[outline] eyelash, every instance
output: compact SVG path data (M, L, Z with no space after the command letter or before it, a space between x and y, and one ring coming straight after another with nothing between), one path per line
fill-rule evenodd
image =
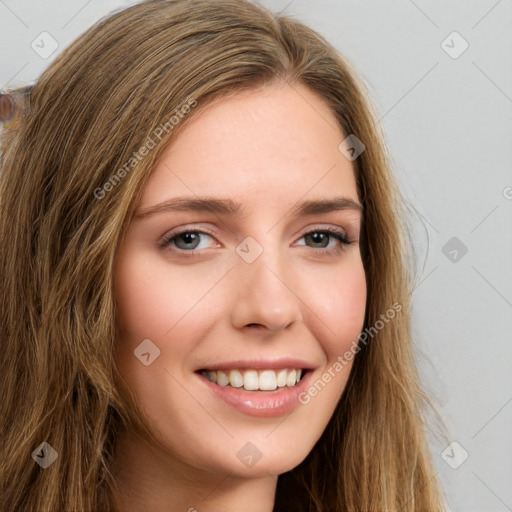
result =
M327 234L341 243L337 247L329 249L317 249L313 248L317 254L324 255L331 255L333 256L341 254L345 250L345 246L351 245L352 243L343 232L332 228L324 228L320 229L314 229L303 234L301 238L314 233L318 233ZM164 249L170 249L182 253L180 256L189 257L194 257L198 256L198 250L194 249L188 250L173 248L171 244L176 237L185 234L204 234L214 238L214 235L208 232L184 228L177 231L175 231L163 237L160 246Z

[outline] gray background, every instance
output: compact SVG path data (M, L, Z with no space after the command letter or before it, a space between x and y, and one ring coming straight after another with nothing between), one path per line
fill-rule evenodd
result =
M452 512L512 512L512 442L509 434L512 417L512 328L512 268L510 262L512 243L512 143L512 0L440 1L403 0L394 2L343 0L261 0L262 5L300 19L324 35L354 65L373 96L401 190L415 213L410 220L418 252L418 275L414 297L414 331L423 381L437 401L453 440L460 444L446 450L446 444L431 436L431 445L436 465ZM0 0L0 88L23 85L36 79L61 50L107 12L134 2L116 0L78 0L58 1ZM60 45L54 54L44 60L30 46L43 30L48 32ZM464 40L448 36L456 30L469 46L462 54Z

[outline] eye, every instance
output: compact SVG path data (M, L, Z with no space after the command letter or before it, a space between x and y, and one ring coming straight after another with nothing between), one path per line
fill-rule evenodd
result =
M204 236L211 238L214 238L207 233L200 231L189 230L178 233L172 233L168 236L164 237L162 244L165 246L175 247L180 250L185 251L189 251L191 250L204 248L206 247L199 247L201 237Z
M300 238L312 244L311 248L317 253L321 255L326 254L338 254L344 250L344 246L353 244L342 231L332 228L324 228L322 229L316 229L303 234ZM206 237L214 239L213 235L202 231L187 229L177 232L175 231L163 237L160 245L164 248L168 248L187 257L196 255L196 249L203 249L208 248L208 245L201 247L201 238ZM334 241L334 247L329 247L329 241Z
M315 229L304 234L301 238L312 241L313 245L321 244L321 245L316 252L322 255L326 254L338 254L342 252L346 246L353 244L342 231L332 228L324 228L322 229ZM334 239L335 243L335 246L330 248L326 248L329 243L329 239ZM325 244L327 241L327 246Z

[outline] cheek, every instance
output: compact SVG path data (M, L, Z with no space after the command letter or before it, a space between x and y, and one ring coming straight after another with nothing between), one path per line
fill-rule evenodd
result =
M311 287L314 292L309 294L311 308L318 318L316 324L320 330L315 337L322 342L324 352L330 362L346 351L358 338L364 324L367 294L365 273L362 262L359 257L350 264L340 267L339 271L329 273L328 279L323 280L327 284L322 287L317 286L320 281L316 280L316 287Z
M117 321L121 331L133 338L162 340L182 319L191 308L197 303L204 292L205 284L199 275L190 275L182 272L170 271L168 265L161 259L152 258L145 253L120 257L116 264L115 294L117 306Z
M146 339L151 340L160 350L157 366L174 367L175 371L182 371L177 368L186 365L189 355L208 330L210 321L207 313L205 296L215 283L216 272L211 272L206 278L204 272L172 268L164 258L156 257L143 251L128 251L118 254L115 269L114 291L117 309L116 318L117 332L116 357L119 367L126 376L131 375L130 379L140 379L139 383L131 382L137 388L143 389L147 383L145 379L155 378L154 374L144 372L149 367L143 367L134 355L134 350ZM172 351L167 350L172 346Z
M298 398L303 406L301 413L307 422L312 424L311 416L315 417L316 432L319 436L329 421L344 390L353 364L358 339L364 325L367 293L364 268L361 260L354 257L335 272L331 270L325 276L324 282L329 284L321 289L317 285L314 293L309 294L313 320L309 321L315 330L315 337L321 344L325 359L322 366L311 379L309 386ZM315 278L316 283L321 282Z

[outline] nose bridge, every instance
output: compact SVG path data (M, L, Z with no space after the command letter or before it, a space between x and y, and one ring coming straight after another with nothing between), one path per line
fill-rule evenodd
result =
M283 329L295 321L302 320L301 303L294 290L294 274L293 267L286 262L287 252L276 238L278 231L272 231L265 235L259 235L259 241L252 237L248 237L242 241L236 249L239 258L236 264L235 277L237 284L236 298L232 312L233 323L239 328L249 324L260 324L271 330L278 330Z

